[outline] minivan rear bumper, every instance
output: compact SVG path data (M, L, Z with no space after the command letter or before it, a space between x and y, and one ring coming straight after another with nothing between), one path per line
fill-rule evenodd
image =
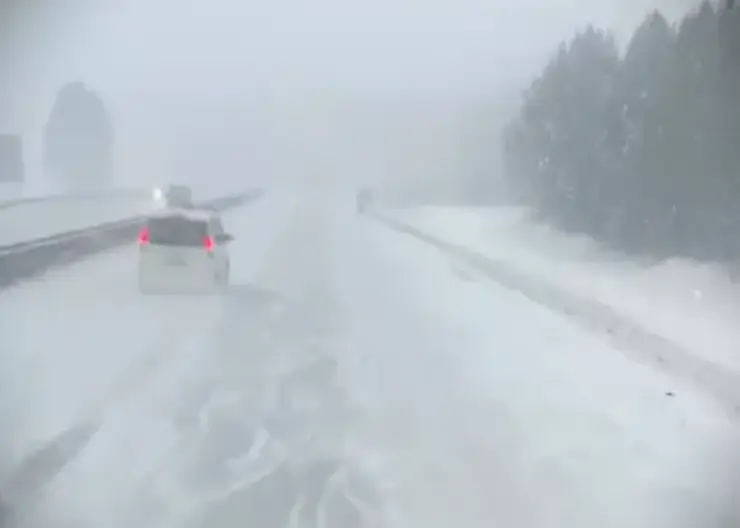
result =
M175 293L192 294L213 292L219 289L219 278L216 262L206 255L190 258L182 265L168 265L161 259L161 255L150 255L142 254L139 259L138 274L138 282L140 291L163 293Z

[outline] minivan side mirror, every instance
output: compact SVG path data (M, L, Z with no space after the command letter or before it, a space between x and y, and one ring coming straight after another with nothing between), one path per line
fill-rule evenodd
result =
M214 237L216 242L219 243L227 243L233 241L234 239L233 235L226 233L223 233L219 234Z

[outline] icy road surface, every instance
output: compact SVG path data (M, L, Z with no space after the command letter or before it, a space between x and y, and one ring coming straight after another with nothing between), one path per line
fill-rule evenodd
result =
M431 247L355 214L353 195L274 191L250 206L226 215L225 222L237 238L232 247L233 287L224 298L141 297L135 289L135 246L113 251L0 294L2 421L1 449L11 461L26 461L34 448L67 429L71 433L21 473L8 462L0 468L12 480L5 491L17 506L15 526L82 527L228 527L579 528L727 527L738 520L728 508L736 497L734 456L740 443L737 427L714 402L662 374L633 363L604 344L599 335L587 335L564 318L462 268Z

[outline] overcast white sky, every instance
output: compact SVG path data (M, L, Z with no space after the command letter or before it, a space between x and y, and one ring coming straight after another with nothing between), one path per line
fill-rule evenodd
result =
M239 91L255 86L273 88L332 87L351 91L388 92L427 90L442 91L465 89L534 71L557 42L570 35L575 28L590 22L614 28L626 36L650 7L658 7L673 17L685 11L692 0L377 0L362 3L339 0L289 1L211 0L207 1L135 0L81 2L65 11L61 1L45 14L44 27L52 29L47 42L36 42L48 55L44 65L49 80L60 81L71 76L84 78L111 95L120 93L123 98L147 85L160 93L189 95L214 94L221 90Z
M672 18L684 13L694 0L375 0L366 3L343 0L273 0L258 2L247 0L96 0L46 1L47 9L37 9L24 31L26 44L16 76L20 88L10 125L32 135L42 126L57 87L68 80L83 80L101 93L116 117L123 142L146 158L143 138L136 147L135 135L146 139L148 151L161 150L162 130L172 118L198 121L197 106L203 113L220 112L225 120L230 113L254 112L255 107L299 108L307 101L354 97L469 97L508 91L536 72L556 44L579 27L591 22L616 29L619 36L627 36L650 8L659 7Z

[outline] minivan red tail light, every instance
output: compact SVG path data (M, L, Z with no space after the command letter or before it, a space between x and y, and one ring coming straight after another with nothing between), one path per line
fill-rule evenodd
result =
M203 244L206 250L206 251L211 252L213 251L215 247L215 242L212 236L206 236L203 241Z
M143 228L140 232L138 236L138 242L140 245L144 245L149 243L149 233L147 229Z

